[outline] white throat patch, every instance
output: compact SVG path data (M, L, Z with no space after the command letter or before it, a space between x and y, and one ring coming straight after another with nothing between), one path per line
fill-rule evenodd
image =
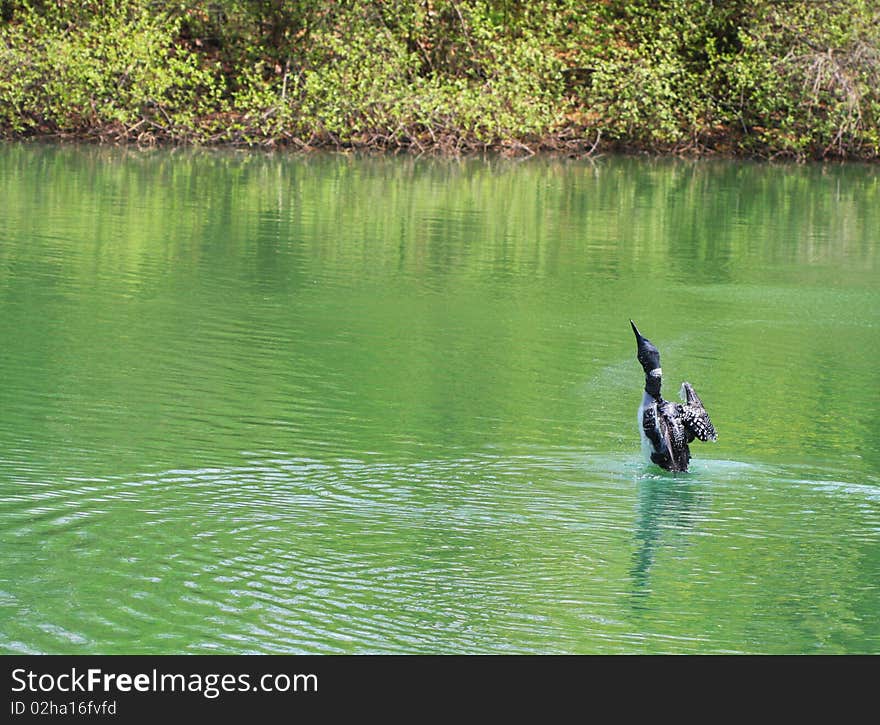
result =
M662 376L662 368L658 367L659 368L655 368L648 372L648 375L652 377L658 377L658 378Z

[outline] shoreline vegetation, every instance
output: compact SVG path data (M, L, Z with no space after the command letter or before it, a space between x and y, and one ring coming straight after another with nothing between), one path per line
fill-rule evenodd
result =
M597 0L593 1L405 0L330 2L326 0L83 0L59 3L46 0L0 0L0 138L91 141L149 146L161 144L307 149L331 148L457 154L491 151L519 157L550 151L577 157L612 151L798 159L876 160L880 155L880 4L874 0Z

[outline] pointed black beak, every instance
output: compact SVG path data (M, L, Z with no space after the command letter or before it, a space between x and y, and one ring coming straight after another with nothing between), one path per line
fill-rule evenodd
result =
M633 321L630 318L630 323L638 343L641 344L641 341L645 339L641 334Z
M631 326L637 341L637 356L639 361L646 371L659 367L660 355L656 347L646 338L640 333L634 322L630 320Z

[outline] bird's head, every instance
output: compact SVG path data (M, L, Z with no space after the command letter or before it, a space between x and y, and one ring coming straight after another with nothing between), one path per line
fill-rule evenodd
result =
M660 366L660 354L658 349L646 338L640 333L634 322L629 320L637 341L637 358L647 375L655 371L659 374Z

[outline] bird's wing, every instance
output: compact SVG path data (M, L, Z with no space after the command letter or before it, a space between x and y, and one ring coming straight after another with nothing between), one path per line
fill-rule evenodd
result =
M656 407L652 405L646 406L644 412L642 420L642 427L645 434L650 441L656 446L659 442L658 422L656 414Z
M685 404L690 406L703 407L701 400L691 384L685 381L682 384L679 394L680 397Z
M702 441L716 440L717 436L714 426L699 397L691 385L685 381L682 386L681 392L684 403L682 407L682 420L685 428L690 435Z
M670 445L673 451L680 451L688 444L688 431L683 416L673 415L668 418L667 424L670 440ZM680 407L676 405L676 408Z
M681 462L681 454L686 448L686 432L682 424L678 421L677 416L669 416L664 407L670 405L677 406L677 404L665 403L663 408L654 408L646 409L643 421L643 426L646 435L652 443L654 451L651 456L651 460L662 467L672 470L687 470L687 461Z

